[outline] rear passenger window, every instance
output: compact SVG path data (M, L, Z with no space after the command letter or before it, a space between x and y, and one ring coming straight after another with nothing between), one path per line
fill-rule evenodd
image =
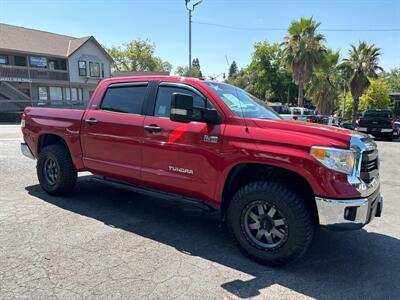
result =
M147 85L141 86L130 86L110 87L108 88L104 97L101 105L101 109L105 110L125 113L136 114L141 114L143 102L144 102Z
M172 94L176 93L180 93L189 95L193 96L193 103L194 107L205 108L206 104L206 100L202 97L195 93L187 89L182 88L178 87L160 86L158 90L156 101L154 116L159 117L164 117L169 118L170 114L170 106L171 102Z

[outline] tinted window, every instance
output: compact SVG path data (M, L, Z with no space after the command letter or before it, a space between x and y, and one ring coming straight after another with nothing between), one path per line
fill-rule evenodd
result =
M154 115L158 117L164 117L169 118L170 114L170 107L172 94L176 93L180 93L189 95L193 96L193 103L194 107L205 108L205 99L197 94L189 90L184 88L176 87L160 86L158 90L156 101L155 110Z
M123 87L112 87L108 88L105 95L101 105L101 109L106 110L126 113L137 114L141 114L142 107L144 100L147 86L125 86Z
M375 117L388 118L392 118L392 114L388 111L366 111L364 115L364 117L368 117L371 118Z

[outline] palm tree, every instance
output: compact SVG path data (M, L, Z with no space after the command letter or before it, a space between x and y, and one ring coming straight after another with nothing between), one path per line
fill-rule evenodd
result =
M352 45L349 51L349 57L343 61L342 67L349 76L349 85L353 100L352 122L354 125L358 117L359 99L360 97L370 84L369 78L377 78L377 70L384 70L378 65L380 53L380 49L373 44L370 45L365 42L359 42L358 46Z
M340 78L338 65L339 57L339 52L333 52L332 50L328 49L324 55L323 60L318 68L316 68L313 74L307 90L307 96L311 98L316 107L317 111L321 114L332 114L336 106L336 100L338 99L340 91L340 83L339 78Z
M304 106L304 85L310 81L315 67L318 66L321 61L322 56L324 52L324 48L322 43L324 40L324 36L316 31L321 23L317 23L313 18L302 18L298 21L293 21L288 29L288 35L285 37L283 45L285 46L284 53L285 59L293 73L293 80L298 86L298 106Z

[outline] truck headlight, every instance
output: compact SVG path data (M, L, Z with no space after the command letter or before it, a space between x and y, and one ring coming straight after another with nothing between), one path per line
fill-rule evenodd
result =
M341 149L324 147L312 146L310 151L310 155L320 162L326 167L333 170L350 175L353 173L355 162L355 156L354 151Z

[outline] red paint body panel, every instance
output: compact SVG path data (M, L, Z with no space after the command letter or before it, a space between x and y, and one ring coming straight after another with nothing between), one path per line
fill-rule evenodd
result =
M105 79L101 82L93 95L86 111L42 108L27 108L25 112L27 116L26 126L23 130L25 140L36 157L40 135L51 133L62 137L68 145L75 167L79 171L87 170L94 173L112 177L187 196L202 199L218 206L221 202L224 185L229 174L235 166L245 163L252 163L275 166L293 171L303 177L310 185L316 195L334 198L356 198L360 195L356 189L349 185L346 175L325 168L309 155L310 147L314 145L348 149L352 131L310 123L278 120L243 119L234 115L220 98L199 79L169 76L143 76ZM166 118L118 113L100 110L100 102L108 86L113 83L144 81L150 82L154 80L184 83L197 89L207 97L217 109L223 122L217 125L193 122L187 124L174 122ZM147 132L142 127L147 125L156 125L162 128L161 132ZM218 137L218 143L204 142L204 135ZM88 125L83 120L94 118L100 122L95 125ZM184 168L186 173L171 171L170 167Z
M144 116L138 115L133 115L115 112L99 110L88 110L85 114L84 120L92 118L98 120L98 124L94 125L89 125L83 122L82 127L81 139L82 143L82 155L85 168L97 174L101 174L105 176L110 176L114 174L120 175L125 180L131 179L134 180L140 180L141 159L143 132L143 128Z
M77 170L83 169L82 153L80 139L81 120L84 114L84 110L77 110L49 108L38 108L28 107L25 109L26 121L27 126L23 130L24 140L29 146L34 155L37 156L37 152L39 144L40 137L46 134L53 134L63 138L69 148L74 165Z

